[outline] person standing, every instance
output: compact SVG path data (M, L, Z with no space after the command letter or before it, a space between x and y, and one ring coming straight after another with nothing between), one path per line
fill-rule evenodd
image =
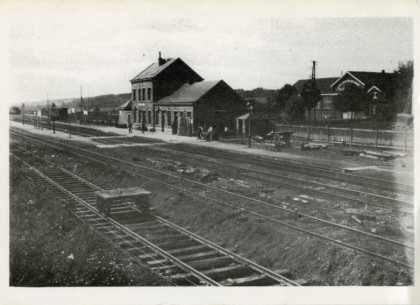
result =
M128 124L128 129L130 135L132 132L132 125L131 120Z
M199 125L198 130L197 140L201 140L202 138L202 127L200 126Z
M210 141L212 141L213 135L213 127L210 125L209 129L208 127L209 137Z
M228 139L229 133L229 129L226 125L224 128L224 138L227 139Z

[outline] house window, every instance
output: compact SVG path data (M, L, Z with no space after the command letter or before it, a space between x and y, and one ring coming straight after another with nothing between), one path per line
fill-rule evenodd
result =
M148 110L147 113L148 114L147 117L147 123L150 124L151 124L151 110Z
M325 96L323 100L323 109L332 109L332 97L330 96Z
M187 117L190 118L191 118L191 111L187 111Z
M145 95L145 88L143 88L142 91L142 99L143 101L146 100Z
M171 126L172 122L171 113L172 115L171 111L168 111L167 114L167 122L168 126Z
M136 89L133 89L133 101L137 100L136 99Z
M148 95L148 100L151 100L151 88L149 88L147 89Z

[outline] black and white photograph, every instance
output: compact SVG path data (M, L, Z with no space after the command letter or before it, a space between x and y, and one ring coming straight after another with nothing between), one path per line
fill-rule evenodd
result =
M418 208L415 195L416 141L415 122L418 93L414 76L418 29L419 2L273 1L214 1L37 1L4 1L1 8L4 111L2 167L3 197L2 238L4 244L1 304L215 304L416 304L416 259Z

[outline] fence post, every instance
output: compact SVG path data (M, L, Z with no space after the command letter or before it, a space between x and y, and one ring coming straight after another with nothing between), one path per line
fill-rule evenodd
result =
M310 122L308 125L308 137L307 135L308 140L310 140L311 128Z
M353 129L351 126L350 131L350 147L352 147L353 139Z
M330 143L330 125L328 125L328 143Z
M375 149L379 148L378 147L378 137L379 133L378 128L377 126L376 130L375 145Z

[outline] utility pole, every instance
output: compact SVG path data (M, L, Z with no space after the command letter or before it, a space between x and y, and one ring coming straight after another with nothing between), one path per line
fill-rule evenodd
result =
M249 101L247 104L248 112L249 110L248 125L248 147L251 148L251 116L253 108L253 107Z
M25 106L23 102L22 104L22 115L23 125L25 125L25 121L24 110Z
M47 111L48 123L49 126L50 122L50 118L51 120L50 113L50 109L49 105L48 92L47 93Z
M71 115L72 111L70 107L69 110L70 108L70 115L68 112L68 116L69 130L69 138L71 138Z

